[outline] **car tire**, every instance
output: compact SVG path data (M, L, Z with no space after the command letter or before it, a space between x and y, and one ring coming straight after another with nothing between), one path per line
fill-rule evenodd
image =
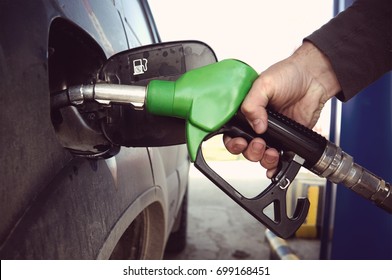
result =
M188 187L187 189L180 207L175 223L175 231L172 231L167 242L165 252L170 254L182 252L185 248L187 243L187 235L188 217L187 219L188 213Z

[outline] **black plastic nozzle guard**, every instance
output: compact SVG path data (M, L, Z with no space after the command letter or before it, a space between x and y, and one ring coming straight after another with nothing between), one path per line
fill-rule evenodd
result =
M291 153L283 153L280 159L280 163L279 172L273 177L270 185L258 195L252 198L245 197L213 170L209 166L205 160L202 151L202 147L200 147L194 163L195 167L215 184L227 195L237 203L244 209L278 236L284 238L289 238L293 235L306 219L310 204L308 198L299 198L292 218L288 216L287 211L286 196L288 188L295 178L303 163L303 159L295 154ZM267 214L265 210L268 206L273 206L273 217ZM208 136L211 137L218 134L225 133L225 128Z

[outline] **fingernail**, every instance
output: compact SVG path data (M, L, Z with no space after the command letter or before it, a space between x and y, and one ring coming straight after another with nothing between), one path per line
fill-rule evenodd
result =
M260 154L265 148L266 147L262 144L258 142L254 142L253 144L252 142L251 149L252 147L252 152L255 153Z
M244 145L236 144L232 147L233 152L237 153L241 153L245 148Z
M255 119L252 123L254 131L257 133L262 133L264 128L264 125L262 120L260 119Z
M264 158L265 162L271 164L276 162L277 161L277 157L266 154L265 153Z

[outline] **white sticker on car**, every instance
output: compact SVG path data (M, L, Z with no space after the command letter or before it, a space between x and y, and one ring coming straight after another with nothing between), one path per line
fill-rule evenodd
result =
M147 70L147 66L148 60L144 58L143 59L139 59L133 60L133 65L134 75L139 75L144 74Z

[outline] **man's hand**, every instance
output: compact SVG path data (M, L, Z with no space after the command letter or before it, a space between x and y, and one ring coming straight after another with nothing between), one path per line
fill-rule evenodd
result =
M309 42L304 42L302 46L292 55L286 59L271 66L258 77L242 104L241 110L257 134L261 134L266 131L268 122L268 117L266 109L267 105L307 127L312 128L316 123L320 116L321 111L327 101L341 90L340 85L333 70L328 58L319 51L314 45ZM253 139L249 144L242 138L231 138L225 135L224 143L229 152L236 154L242 153L249 161L259 161L263 167L267 169L267 177L271 178L274 174L278 165L279 159L279 154L277 150L271 148L267 148L265 141L259 138Z

